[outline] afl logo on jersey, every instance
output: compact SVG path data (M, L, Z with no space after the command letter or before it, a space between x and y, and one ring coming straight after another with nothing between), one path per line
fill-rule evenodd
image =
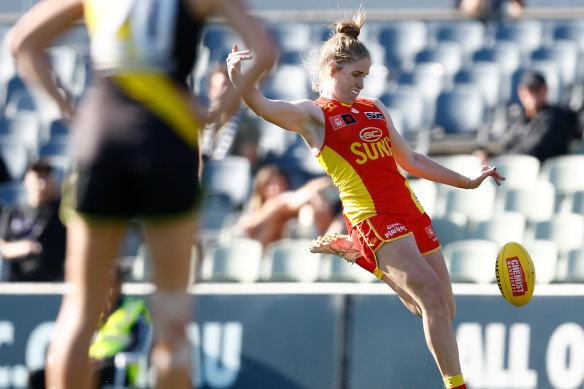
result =
M363 129L359 132L359 136L361 140L371 143L376 142L381 138L383 134L381 129L373 127L368 127Z

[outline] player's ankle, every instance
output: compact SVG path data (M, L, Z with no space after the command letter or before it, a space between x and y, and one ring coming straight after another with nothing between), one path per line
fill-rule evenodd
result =
M443 378L445 385L446 389L467 389L462 374L452 377L447 377Z

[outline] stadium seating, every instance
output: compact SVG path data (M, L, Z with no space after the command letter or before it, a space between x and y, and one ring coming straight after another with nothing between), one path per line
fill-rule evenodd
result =
M415 63L423 63L434 62L439 63L444 66L446 74L451 77L462 68L464 61L464 53L459 42L444 41L442 42L438 42L435 46L427 47L418 53L415 58Z
M446 193L445 214L454 213L460 213L466 216L470 222L474 223L486 220L491 218L494 212L495 200L495 184L485 180L479 188L472 190L467 190L455 188L449 188Z
M584 20L575 19L573 20L566 20L558 21L554 26L552 35L554 40L571 40L575 42L580 46L580 50L584 50Z
M580 247L569 251L567 259L566 268L566 275L563 281L570 282L584 282L584 247Z
M23 146L28 150L29 154L35 154L38 148L40 141L40 124L37 115L33 112L21 113L11 118L0 117L0 138L9 141L11 140Z
M310 87L310 76L305 68L301 65L281 65L270 74L261 88L267 98L291 101L309 98L311 96Z
M409 71L403 72L398 79L398 83L401 85L413 85L417 87L419 92L424 98L427 104L434 104L437 97L446 88L447 82L444 66L438 63L431 62L427 63L418 63Z
M311 254L308 250L309 240L301 240L283 239L270 244L266 249L266 255L268 259L270 269L269 280L279 282L313 282L320 278L320 269L322 254Z
M496 213L489 219L478 222L470 237L476 239L481 239L496 242L499 248L508 242L512 241L520 244L524 242L524 236L526 224L525 216L517 212L503 212L501 213Z
M427 25L422 21L412 20L393 22L380 30L378 41L385 49L385 65L389 67L406 68L412 64L416 55L426 47L428 39Z
M584 190L580 190L575 192L574 191L573 198L572 211L573 213L584 214Z
M400 85L395 89L380 97L380 101L385 104L388 108L394 107L398 108L403 115L403 132L407 140L415 135L421 130L423 126L429 124L424 122L425 102L417 87L409 85Z
M538 240L532 240L523 244L530 256L534 264L536 271L536 284L547 284L559 280L558 275L558 264L559 254L557 245L554 241L537 239Z
M584 155L565 155L547 159L541 167L541 178L549 181L555 188L557 196L556 206L556 210L563 210L571 207L571 203L573 195L576 191L584 190Z
M323 280L331 282L374 282L378 280L374 275L355 264L350 264L341 258L334 256L330 256L330 265L330 270L328 276Z
M584 217L583 215L564 212L564 213L555 214L547 220L542 221L536 224L535 235L535 239L541 239L550 240L556 243L558 247L560 255L565 257L570 250L581 248L584 244Z
M434 124L438 127L443 129L446 134L454 134L459 135L463 134L470 135L477 135L481 126L483 125L485 116L485 104L479 87L471 84L467 85L457 85L451 90L443 92L438 96L436 104Z
M248 198L251 187L251 168L249 160L247 158L236 156L229 156L223 159L210 161L204 165L201 182L204 189L207 193L215 195L220 194L227 195L234 207L241 207Z
M233 239L228 242L218 242L211 247L209 256L204 260L211 261L210 274L204 276L203 281L224 282L254 282L258 280L260 276L260 269L262 258L263 248L260 242L255 240L244 238Z
M440 217L432 217L432 226L442 246L445 247L451 243L467 239L467 229L466 231L467 218L462 215L453 213Z
M537 49L541 46L543 37L543 23L537 19L519 19L521 20L505 21L497 25L495 33L495 41L510 41L518 43L520 50L525 54Z
M538 177L540 169L540 163L538 159L532 156L516 154L510 155L499 155L493 159L493 166L496 166L498 172L505 177L504 188L515 188L528 187L533 184L534 184Z
M415 179L409 179L408 182L410 187L422 205L426 213L431 216L435 214L436 205L437 197L437 184L433 182L428 180L419 179L413 178Z
M17 137L4 137L0 139L0 154L6 165L8 172L13 180L19 180L23 177L30 158L30 149Z
M527 222L532 224L550 219L554 213L555 195L555 188L549 181L537 180L535 183L527 187L513 188L508 189L505 196L504 207L505 211L514 211L523 214L526 218Z
M436 41L440 42L449 41L458 43L461 47L466 56L469 56L482 47L484 43L486 33L485 25L481 22L477 20L461 20L453 22L451 21L441 23L436 32Z
M560 76L560 80L562 87L566 87L574 82L576 78L578 61L578 45L576 42L569 40L555 40L552 46L541 48L532 52L531 57L532 60L547 60L552 61L558 65Z
M498 63L502 72L500 102L502 104L507 104L512 94L512 83L511 76L522 66L521 53L518 42L508 41L497 41L491 46L485 46L473 54L473 62L493 62Z
M495 62L490 62L482 61L480 62L474 62L471 67L460 70L455 76L454 83L468 83L477 85L480 93L486 106L489 110L494 110L496 107L501 105L502 83L503 77L499 65Z
M452 282L492 283L495 281L494 260L497 256L498 252L498 247L496 243L486 240L466 240L451 243L444 247L444 254Z

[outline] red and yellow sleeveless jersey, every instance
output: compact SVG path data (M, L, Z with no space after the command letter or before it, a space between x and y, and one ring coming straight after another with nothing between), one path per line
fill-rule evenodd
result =
M353 225L378 214L389 213L405 221L417 219L424 211L408 184L407 180L400 172L393 156L388 127L385 117L378 107L367 99L359 98L350 106L340 102L321 97L314 102L322 108L325 118L325 134L323 146L316 156L322 166L331 177L340 192L344 213Z

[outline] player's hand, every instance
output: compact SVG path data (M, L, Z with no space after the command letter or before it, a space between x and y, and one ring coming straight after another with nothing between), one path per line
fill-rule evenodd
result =
M501 181L505 181L505 178L497 172L496 167L487 166L486 164L481 167L481 174L476 177L471 178L468 189L473 189L479 187L484 180L488 177L491 176L497 185L501 185Z
M233 47L232 52L228 56L226 61L228 70L229 76L232 82L237 89L238 85L238 81L241 76L241 61L249 60L253 58L250 50L245 50L239 51L236 43Z

